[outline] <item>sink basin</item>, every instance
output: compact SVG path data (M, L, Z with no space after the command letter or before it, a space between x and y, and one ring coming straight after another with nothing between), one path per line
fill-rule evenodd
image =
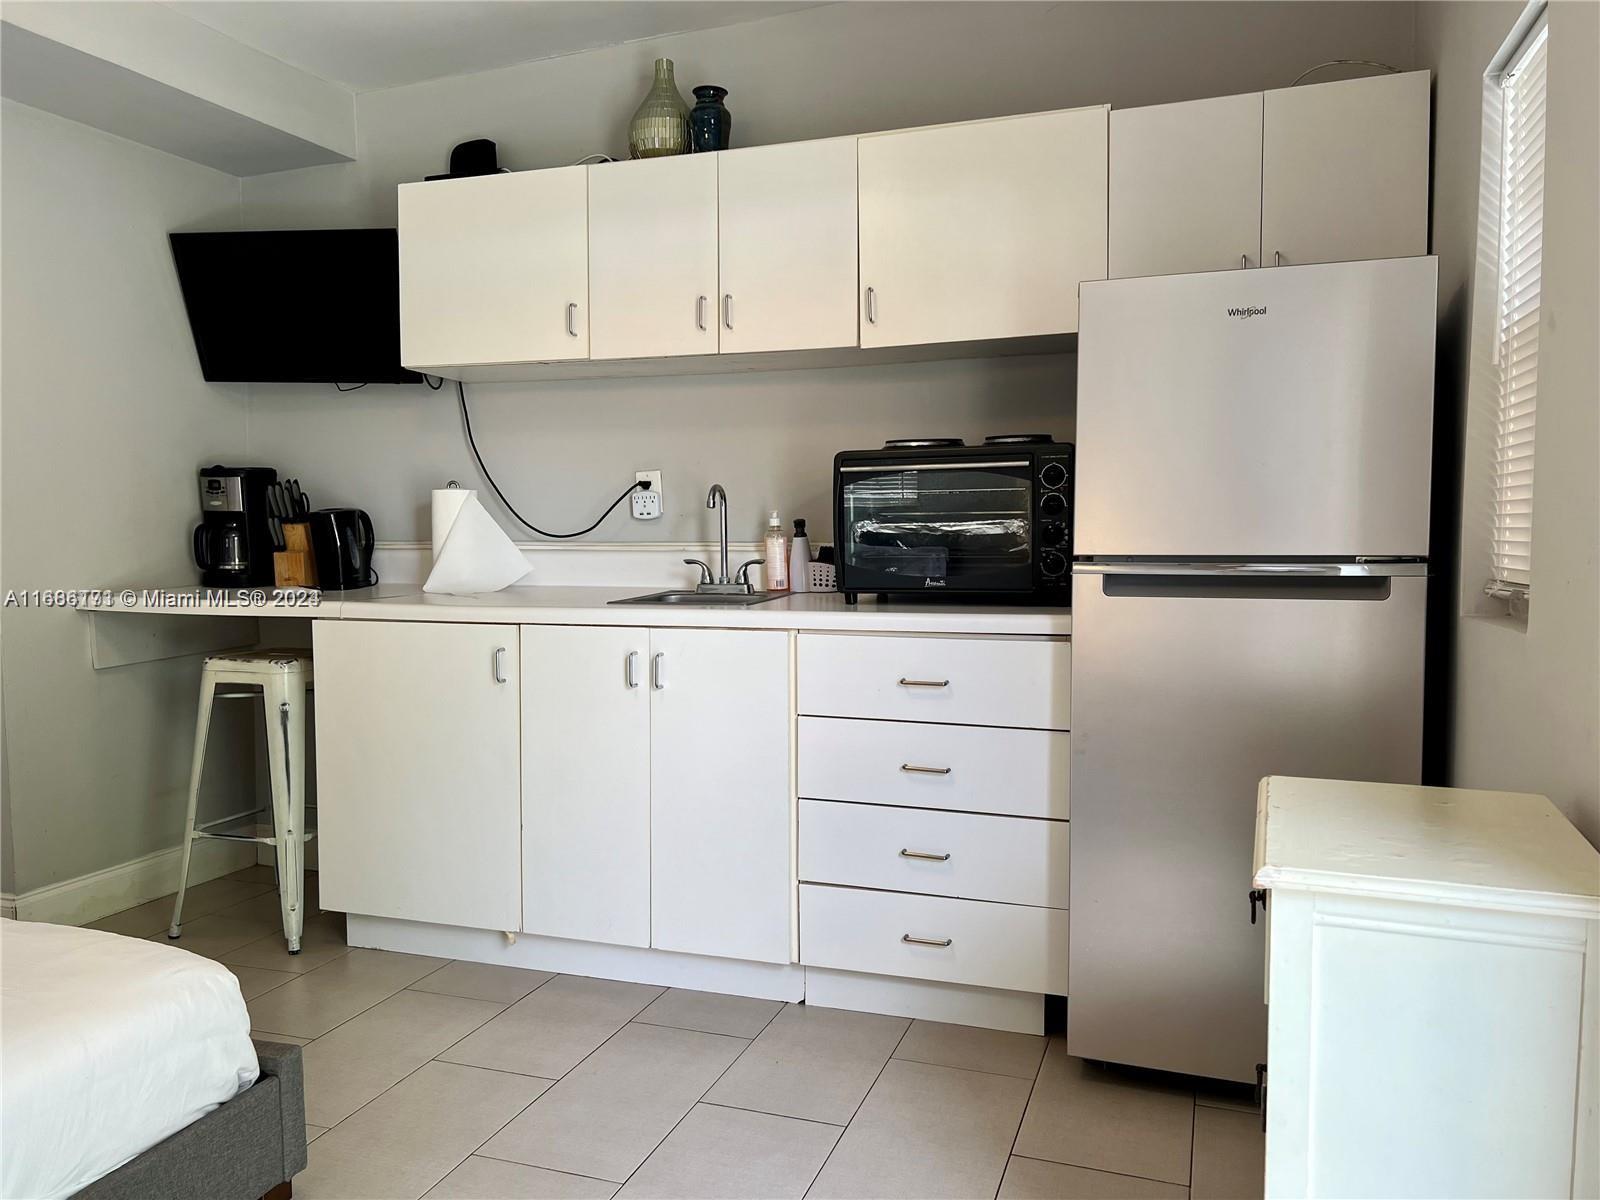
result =
M615 600L608 602L615 605L628 604L670 605L717 607L745 607L780 598L778 594L762 592L744 593L702 593L691 590L672 590Z

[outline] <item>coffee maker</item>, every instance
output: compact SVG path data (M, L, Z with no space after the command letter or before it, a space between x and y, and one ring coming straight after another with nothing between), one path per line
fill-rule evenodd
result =
M193 532L193 551L203 586L225 588L269 587L274 583L273 545L268 524L269 512L266 490L278 480L275 469L267 467L229 467L218 465L199 470L199 495L202 520Z

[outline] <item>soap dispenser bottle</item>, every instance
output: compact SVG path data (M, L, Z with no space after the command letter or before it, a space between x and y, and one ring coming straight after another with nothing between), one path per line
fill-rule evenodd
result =
M789 582L791 591L797 593L810 591L810 573L811 557L805 518L797 518L794 522L794 531L791 543L789 562Z
M764 541L765 569L767 591L780 592L790 590L788 540L784 533L779 513L771 511Z

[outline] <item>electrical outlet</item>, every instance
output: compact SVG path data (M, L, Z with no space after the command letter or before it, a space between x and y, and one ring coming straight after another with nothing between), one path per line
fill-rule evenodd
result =
M649 482L650 488L635 490L631 496L631 510L633 518L641 520L652 520L661 517L663 510L663 503L661 493L661 478L662 474L660 470L636 471L636 481Z

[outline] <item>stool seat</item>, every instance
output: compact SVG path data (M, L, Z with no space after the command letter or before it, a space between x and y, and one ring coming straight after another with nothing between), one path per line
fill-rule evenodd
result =
M304 917L304 843L311 835L305 829L305 708L314 673L311 652L298 649L267 649L209 654L203 662L180 880L167 937L181 938L181 915L195 841L206 837L264 843L274 847L283 930L290 953L299 953ZM271 786L272 837L214 831L216 826L260 815L256 808L204 823L196 821L213 700L250 697L259 694L262 704ZM261 691L218 691L221 684Z
M309 682L313 675L313 661L310 651L288 649L270 649L266 650L224 652L207 655L204 668L226 674L231 682L235 676L252 678L290 671L302 671Z

